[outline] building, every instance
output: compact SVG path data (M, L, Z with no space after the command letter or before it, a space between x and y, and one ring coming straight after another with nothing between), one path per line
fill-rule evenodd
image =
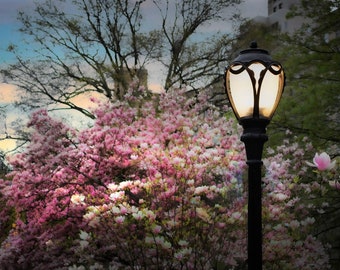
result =
M298 6L301 0L268 0L267 8L268 12L268 17L255 17L254 20L256 22L263 23L271 26L277 29L282 32L291 34L300 28L303 23L305 19L301 17L287 18L288 13L293 6Z

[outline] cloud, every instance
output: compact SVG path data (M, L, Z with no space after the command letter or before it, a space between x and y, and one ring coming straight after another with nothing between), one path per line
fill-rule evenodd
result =
M148 88L154 93L161 93L165 91L162 85L158 83L149 83Z
M1 0L0 11L0 23L3 24L8 24L15 23L17 20L17 14L19 10L23 10L26 12L34 8L34 0Z
M15 85L4 83L0 83L0 103L5 104L13 103L18 100L18 96L17 88Z
M249 18L253 18L259 16L267 16L268 14L268 4L267 6L268 0L246 0L240 4L239 8L243 17Z
M10 151L16 148L17 145L15 140L7 139L3 140L0 140L0 151L1 151L5 152Z

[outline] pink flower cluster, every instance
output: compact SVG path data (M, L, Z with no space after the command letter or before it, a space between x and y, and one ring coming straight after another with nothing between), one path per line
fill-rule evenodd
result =
M244 148L234 121L223 116L218 109L210 105L203 91L197 100L188 98L179 90L151 98L137 99L132 88L124 103L100 103L95 112L97 118L92 128L78 132L49 117L46 111L38 111L32 117L30 125L33 129L31 144L26 151L13 157L11 161L13 171L6 180L0 180L1 201L5 202L0 225L7 224L5 236L1 238L0 263L6 269L75 269L79 267L133 269L201 269L242 267L246 263L246 200L247 194L243 177L246 169ZM285 145L271 153L265 161L266 173L264 180L265 269L297 269L303 264L306 269L327 269L328 262L325 248L309 234L313 221L310 212L300 200L300 196L307 184L296 181L297 171L303 174L306 170L301 158L305 153L296 145L289 148ZM309 189L316 188L308 184Z
M264 209L263 213L264 233L264 256L268 264L278 269L318 269L329 269L327 249L314 237L312 233L316 228L319 222L323 222L323 219L318 220L314 217L316 213L323 213L327 210L328 204L325 198L320 198L320 194L327 192L334 193L334 189L330 188L326 180L322 186L318 182L319 180L315 177L311 180L306 162L304 161L304 157L313 150L308 142L304 140L304 147L287 139L284 143L275 150L269 148L264 163L266 170L266 174L263 180L264 184L263 193L263 203ZM287 256L290 257L296 256L294 260L286 261Z

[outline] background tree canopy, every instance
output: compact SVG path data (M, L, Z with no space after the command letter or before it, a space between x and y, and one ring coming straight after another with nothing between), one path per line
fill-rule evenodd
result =
M296 16L302 16L305 23L294 34L290 35L268 25L249 21L241 25L239 37L234 46L244 48L252 40L257 39L261 47L267 49L275 59L281 62L285 70L286 76L286 86L279 106L269 130L272 143L280 143L285 136L285 131L289 129L298 135L310 137L316 145L323 149L329 149L333 156L339 156L339 129L340 71L339 67L340 61L340 39L339 30L340 26L339 1L301 1L301 6L294 7L288 15L287 20Z
M122 99L133 78L139 78L141 84L147 85L146 65L152 62L165 68L164 86L166 90L173 86L189 85L194 89L208 84L220 75L221 68L228 60L227 50L232 39L230 35L219 33L210 33L203 37L197 33L202 27L219 20L227 21L231 26L235 10L234 6L240 2L239 0L206 0L166 1L154 0L150 1L104 0L83 0L69 1L57 0L37 2L35 12L31 15L21 12L18 17L22 24L21 32L32 42L33 57L26 59L17 52L14 45L9 48L17 55L18 63L2 71L6 77L25 91L22 105L37 107L52 103L62 104L68 108L75 109L88 116L93 117L90 112L72 102L76 96L89 92L95 92L109 99ZM143 9L154 9L160 20L150 29L145 29L144 25Z
M339 1L301 1L301 7L291 12L290 16L303 16L306 22L293 36L284 36L282 43L282 48L279 55L282 60L286 70L287 76L287 85L283 99L278 112L277 123L283 128L287 128L311 137L323 148L330 147L334 155L339 155L339 122L340 116L339 112L340 90L340 71L339 67L340 59L340 18Z

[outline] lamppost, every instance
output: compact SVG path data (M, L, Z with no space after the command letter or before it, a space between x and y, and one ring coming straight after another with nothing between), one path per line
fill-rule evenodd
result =
M277 107L283 91L285 81L285 77L282 66L277 62L273 60L267 51L257 48L256 42L252 42L250 48L240 52L239 56L226 68L225 77L225 87L227 95L235 115L239 122L243 127L243 132L241 139L245 145L248 168L248 270L262 270L262 203L261 172L263 145L268 139L266 132L266 127L269 123Z

